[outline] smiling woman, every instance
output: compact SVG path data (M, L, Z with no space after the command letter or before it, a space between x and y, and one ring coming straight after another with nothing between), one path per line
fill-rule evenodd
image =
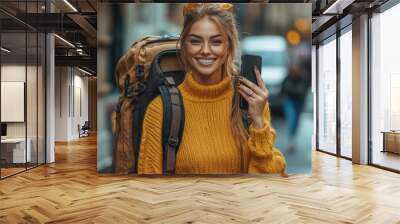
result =
M189 32L188 36L185 40L184 45L185 51L189 65L192 70L192 75L194 76L195 80L203 84L209 84L218 82L222 80L222 66L226 58L227 52L227 44L226 37L221 32L214 21L210 17L206 16L194 23Z
M185 125L181 143L176 156L176 174L212 174L253 173L284 173L287 165L281 152L274 147L275 139L275 132L271 125L269 106L267 102L268 92L261 78L261 74L256 69L257 83L253 83L240 76L238 71L239 41L235 18L232 12L234 7L230 4L204 3L189 3L184 6L184 24L180 39L181 53L181 60L185 66L186 72L185 80L178 88L181 92L185 109ZM147 108L144 120L138 167L138 174L163 174L162 132L163 118L163 106L161 97L156 97ZM239 95L244 97L249 103L248 113L250 124L247 129L242 120L242 112L239 107Z

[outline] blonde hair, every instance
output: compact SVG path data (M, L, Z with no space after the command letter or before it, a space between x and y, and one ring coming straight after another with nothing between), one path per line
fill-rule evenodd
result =
M226 61L223 65L222 74L227 76L232 79L231 83L234 93L232 110L230 116L232 133L235 138L235 143L240 150L244 150L248 137L248 132L243 123L242 117L242 113L239 106L239 94L236 87L238 83L238 78L239 72L238 63L240 56L240 50L239 35L237 29L237 23L232 12L223 9L219 4L213 3L206 3L189 11L185 14L183 30L182 30L179 43L181 47L181 60L187 70L189 69L188 63L186 60L186 51L184 43L192 25L199 20L206 16L212 20L218 25L220 29L224 31L225 35L228 39L228 52Z

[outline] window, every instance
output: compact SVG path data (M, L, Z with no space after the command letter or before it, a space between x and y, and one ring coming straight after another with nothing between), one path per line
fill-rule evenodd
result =
M318 109L318 149L328 152L332 153L336 153L336 40L334 39L324 44L319 46L318 51Z
M340 36L340 123L340 148L341 156L352 158L352 34L351 29L345 33Z
M18 173L45 163L45 67L44 69L46 55L45 48L45 35L40 31L18 20L7 14L0 12L2 19L11 22L0 24L0 43L1 51L0 64L1 98L0 110L2 115L1 124L5 128L2 132L2 138L0 146L0 178L4 178L11 175ZM24 12L29 13L37 13L44 9L40 8L46 2L42 1L28 2L24 1L16 2L9 1L7 2L1 2L0 6L8 6L11 8L20 7L22 17Z
M371 20L372 38L371 36L372 43L371 49L372 53L371 91L371 97L370 101L371 105L371 118L372 162L373 164L397 170L400 170L400 107L399 103L400 89L400 66L398 54L400 51L400 45L399 40L400 31L397 27L400 20L400 5L397 5L382 13L374 15Z

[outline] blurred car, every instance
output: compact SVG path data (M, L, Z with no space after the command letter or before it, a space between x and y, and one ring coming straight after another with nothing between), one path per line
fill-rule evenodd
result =
M241 42L242 54L249 54L258 55L262 57L262 77L265 84L269 91L269 101L272 112L276 112L280 113L282 109L282 98L280 94L282 82L287 75L288 71L288 48L286 40L284 37L276 35L263 35L261 36L252 36L244 38Z

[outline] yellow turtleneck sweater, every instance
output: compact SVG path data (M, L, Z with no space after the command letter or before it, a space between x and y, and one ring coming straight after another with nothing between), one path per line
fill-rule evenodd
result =
M185 125L180 147L177 154L176 163L176 174L224 174L241 173L241 163L247 173L280 173L284 172L286 165L284 157L279 150L273 147L275 140L275 132L270 123L270 114L268 104L264 110L265 126L261 129L256 129L250 124L247 148L244 149L242 161L240 151L235 144L234 137L231 132L230 114L232 106L232 100L233 92L229 78L224 78L221 82L211 85L203 85L195 81L189 72L183 83L178 87L182 94L185 108ZM163 112L161 97L157 96L150 104L147 109L144 120L138 167L138 174L162 174L162 143L161 139Z

